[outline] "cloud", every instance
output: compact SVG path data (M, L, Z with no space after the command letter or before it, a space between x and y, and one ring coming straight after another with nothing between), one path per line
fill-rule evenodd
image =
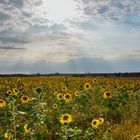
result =
M0 37L0 41L3 43L7 43L5 42L10 43L8 42L13 43L27 43L29 41L27 41L21 37L15 36L17 37Z
M11 17L7 14L2 12L0 12L0 22L4 21L10 18Z
M82 0L82 2L81 2L84 8L83 8L85 12L86 15L91 16L95 18L101 19L103 20L107 20L121 22L125 22L125 21L129 22L134 21L134 20L133 16L137 17L135 21L136 22L140 23L140 9L139 4L140 6L140 1L138 0L132 0L134 1L129 0L125 1L117 0L109 0L111 1L105 0L100 0L102 1L94 0ZM131 20L130 18L128 19L129 16L132 16Z
M42 73L49 72L86 72L90 71L97 72L131 71L136 71L140 68L138 63L140 54L139 52L140 36L140 25L140 0L127 0L123 1L119 0L75 0L73 3L76 9L76 17L68 19L62 22L57 22L51 21L48 17L47 9L44 8L44 4L45 0L0 0L0 66L0 72L27 72L34 73L38 72Z
M26 48L21 48L20 46L20 48L8 46L1 47L0 45L0 50L22 50Z

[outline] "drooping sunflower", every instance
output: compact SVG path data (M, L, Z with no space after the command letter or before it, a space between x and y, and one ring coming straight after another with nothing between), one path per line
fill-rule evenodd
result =
M97 119L93 119L91 123L92 127L94 128L98 128L99 122L99 120Z
M57 96L58 101L59 100L63 100L63 94L62 93L58 93Z
M28 103L30 99L29 98L29 97L25 95L24 94L21 98L22 103Z
M66 113L66 114L61 115L60 119L60 123L62 124L66 124L64 123L69 124L71 121L72 123L72 115Z
M34 90L38 93L41 93L42 89L39 87Z
M101 125L104 123L104 118L100 117L98 120L100 126Z
M106 99L110 99L112 97L112 93L108 91L105 91L103 95L104 98Z
M6 106L6 104L4 100L0 99L0 108L2 108Z
M134 91L134 87L130 87L129 89L128 87L128 92L133 92Z
M85 83L84 85L84 89L87 90L89 90L91 88L91 84L89 83Z
M54 90L58 90L58 86L54 86Z
M19 92L17 88L13 88L15 89L12 89L13 93L13 95L18 95Z
M6 139L10 139L11 138L11 134L7 132L4 134L4 138Z
M72 100L72 98L71 94L67 93L65 94L64 95L64 100L67 102Z
M21 79L19 79L18 78L17 83L20 83L21 81Z
M54 95L54 96L58 96L56 95L58 94L55 90Z

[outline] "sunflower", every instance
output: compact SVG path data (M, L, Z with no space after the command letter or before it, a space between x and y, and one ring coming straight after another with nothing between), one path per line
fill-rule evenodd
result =
M91 84L89 83L85 83L84 85L84 89L87 90L89 90L91 88Z
M29 97L24 95L21 97L22 104L23 103L28 103L29 101Z
M5 95L10 95L14 92L12 90L8 90Z
M102 125L104 122L104 118L101 117L97 120L99 121L99 125Z
M98 128L99 122L99 120L97 119L93 119L91 123L92 127L94 128Z
M21 79L19 79L18 78L17 83L20 83L21 81Z
M0 108L2 108L6 106L6 104L4 100L0 99Z
M57 99L60 100L64 99L63 98L63 94L62 93L58 93L57 95Z
M66 102L71 101L72 97L71 94L67 93L65 94L64 95L64 99Z
M40 92L42 91L40 87L39 87L34 90L38 93L42 93Z
M13 90L12 88L13 94L13 95L17 95L19 93L18 89L14 88Z
M58 87L56 86L54 86L54 90L58 90Z
M96 79L93 79L93 83L96 83Z
M79 96L79 92L77 90L74 94L75 96Z
M56 95L58 94L55 90L54 95L54 96L58 96Z
M103 95L104 98L107 99L111 98L112 96L111 92L105 91Z
M129 89L128 87L128 92L133 92L134 91L134 87L130 87Z
M10 139L11 138L11 134L7 132L4 134L4 138L6 139Z
M69 77L65 77L64 80L67 80L68 78Z
M57 104L53 104L52 107L54 109L58 108L57 107Z
M62 86L62 91L66 91L67 89L67 87L66 86Z
M67 89L66 92L67 94L69 91L69 89Z
M25 134L28 134L30 132L31 128L28 128L28 124L25 124L24 127Z
M69 124L72 120L72 116L69 114L64 114L62 115L61 115L60 119L60 123L62 124L66 124L64 123Z

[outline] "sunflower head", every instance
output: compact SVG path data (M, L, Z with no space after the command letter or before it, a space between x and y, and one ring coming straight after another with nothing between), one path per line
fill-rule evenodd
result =
M7 96L12 94L14 92L12 90L8 90L5 95L7 95Z
M53 104L52 107L54 109L58 108L57 107L57 104Z
M72 116L71 115L66 113L66 114L61 115L60 119L60 123L63 124L69 124L72 120Z
M13 95L17 95L19 92L17 88L15 88L11 91L13 91Z
M7 132L4 134L4 138L6 139L10 139L11 138L11 134Z
M4 100L0 99L0 108L2 108L6 106L6 104Z
M57 96L58 101L59 100L63 100L63 94L62 93L58 93Z
M17 83L20 83L21 81L21 79L19 79L18 78Z
M58 94L55 90L54 95L54 96L58 96L56 95Z
M69 77L64 77L64 80L67 80L68 78Z
M84 89L87 90L89 90L91 88L91 84L89 83L85 83L84 85Z
M112 96L111 92L106 91L105 93L104 91L103 97L106 99L110 99Z
M62 91L66 91L67 89L67 87L66 86L62 86Z
M22 104L23 103L28 103L29 101L29 97L24 95L21 97Z
M100 117L98 120L100 126L101 125L104 123L104 118Z
M74 94L75 96L79 96L79 92L77 90Z
M42 93L40 92L42 91L40 87L39 87L34 90L38 93Z
M64 95L64 99L67 103L67 101L71 101L72 97L71 94L67 93L65 94Z
M92 127L94 128L98 128L99 122L99 120L97 119L93 119L91 123Z

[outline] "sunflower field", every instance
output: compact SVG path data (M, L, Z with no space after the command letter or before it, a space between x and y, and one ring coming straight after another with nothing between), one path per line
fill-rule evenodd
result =
M74 77L54 76L38 77L39 77L0 78L0 140L140 140L140 82L139 78L121 78L107 77L109 78L101 77Z

